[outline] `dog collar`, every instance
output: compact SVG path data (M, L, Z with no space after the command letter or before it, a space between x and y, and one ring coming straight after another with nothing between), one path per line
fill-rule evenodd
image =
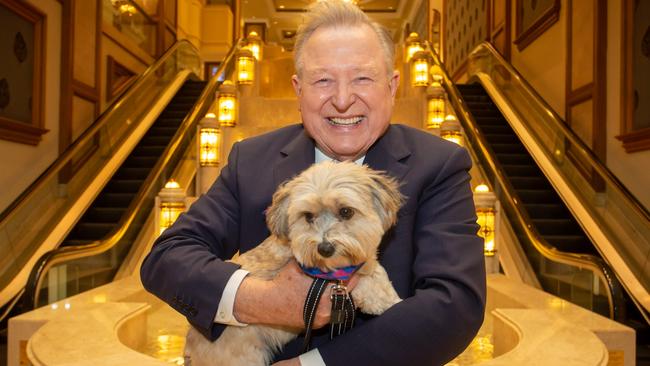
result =
M352 265L344 267L337 268L333 271L325 272L316 267L307 267L300 265L304 273L312 277L325 279L328 280L348 280L354 273L359 268L363 265L363 263L359 265Z

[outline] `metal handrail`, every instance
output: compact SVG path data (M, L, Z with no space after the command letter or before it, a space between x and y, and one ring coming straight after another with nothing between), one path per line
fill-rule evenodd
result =
M83 245L61 247L45 253L37 262L30 274L26 287L24 304L33 307L38 307L38 294L46 273L54 266L69 261L103 253L114 247L124 235L138 212L142 209L146 198L161 177L163 170L176 155L181 152L181 144L195 129L198 123L208 110L220 83L218 79L232 61L242 42L238 41L232 48L204 89L197 102L182 122L180 127L145 181L134 199L126 210L127 214L122 217L115 228L106 238Z
M133 82L128 86L118 99L103 112L99 116L94 123L79 136L71 145L67 147L59 157L0 214L0 224L9 217L12 212L20 208L27 203L32 196L53 176L58 173L82 150L109 121L109 117L119 109L122 100L132 97L141 81L147 80L148 76L154 72L181 46L185 47L189 46L199 53L195 46L186 40L180 40L171 47Z
M511 222L524 233L526 237L538 252L544 257L553 261L583 269L587 269L595 273L607 287L606 295L610 310L609 314L610 318L618 318L622 305L620 285L607 265L602 259L592 255L563 252L549 244L530 223L532 222L510 182L505 176L499 163L492 158L494 155L485 138L479 131L478 125L470 113L468 108L436 53L427 45L426 49L433 61L440 69L442 73L442 85L446 91L450 102L457 113L458 118L464 129L466 136L486 163L490 173L496 181L505 199L500 201L506 210L514 215L515 221Z

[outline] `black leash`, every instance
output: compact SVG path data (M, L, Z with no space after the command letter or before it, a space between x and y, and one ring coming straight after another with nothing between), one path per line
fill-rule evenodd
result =
M351 296L348 295L347 290L342 281L338 281L332 288L330 296L332 303L330 326L330 339L342 334L353 327L355 316L355 306ZM309 290L303 310L303 318L305 326L305 336L303 344L303 353L308 351L310 348L312 329L314 318L318 304L327 286L330 281L322 278L315 278Z

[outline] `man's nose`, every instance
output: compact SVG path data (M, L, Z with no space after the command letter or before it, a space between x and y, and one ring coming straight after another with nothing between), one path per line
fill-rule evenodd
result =
M340 112L344 112L353 104L356 99L356 96L347 83L339 83L336 89L335 94L332 98L332 103L335 108Z

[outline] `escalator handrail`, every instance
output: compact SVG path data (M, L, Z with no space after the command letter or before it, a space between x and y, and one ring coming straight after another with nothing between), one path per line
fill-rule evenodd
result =
M215 74L210 80L189 113L183 120L180 127L148 176L134 199L126 210L127 214L122 217L114 230L104 238L85 245L68 246L55 249L44 254L31 271L25 292L26 298L24 304L33 308L38 306L38 294L45 276L49 269L58 264L69 261L103 253L115 246L125 234L136 215L143 207L146 198L162 177L162 173L165 167L173 158L177 154L181 153L181 143L195 130L198 123L209 109L220 83L219 78L233 60L242 43L241 40L232 47Z
M572 129L570 129L566 123L562 123L563 119L548 104L516 69L508 62L501 55L489 42L481 42L470 54L469 58L471 58L479 52L481 48L485 48L494 57L499 61L500 65L504 66L510 75L514 76L524 89L539 106L557 122L554 126L560 130L562 134L570 143L572 149L578 149L583 156L589 161L591 167L594 168L599 175L610 182L626 199L639 215L650 221L650 211L643 205L639 201L620 181L611 171L595 154Z
M532 221L528 215L509 180L505 177L499 163L493 158L494 154L479 130L478 125L473 117L442 63L435 52L427 45L426 50L439 68L442 74L442 85L446 91L450 102L456 111L466 135L475 142L472 146L481 153L501 189L501 193L505 196L505 202L501 202L516 216L515 225L520 228L527 238L541 255L551 260L583 269L588 269L597 274L607 287L606 293L610 311L610 318L616 318L621 307L620 294L620 286L613 273L602 259L591 255L565 252L559 250L548 243L537 231L531 223Z
M72 144L68 146L50 166L31 184L0 214L0 224L11 215L11 213L28 203L30 198L41 189L44 184L50 180L50 178L59 173L94 137L108 122L111 115L120 108L122 101L131 97L137 90L139 85L146 81L150 75L156 71L170 56L174 54L179 47L185 47L189 46L199 54L199 52L193 44L186 40L180 40L175 43L159 58L131 83L113 103L105 110L100 114L93 124L84 131Z

